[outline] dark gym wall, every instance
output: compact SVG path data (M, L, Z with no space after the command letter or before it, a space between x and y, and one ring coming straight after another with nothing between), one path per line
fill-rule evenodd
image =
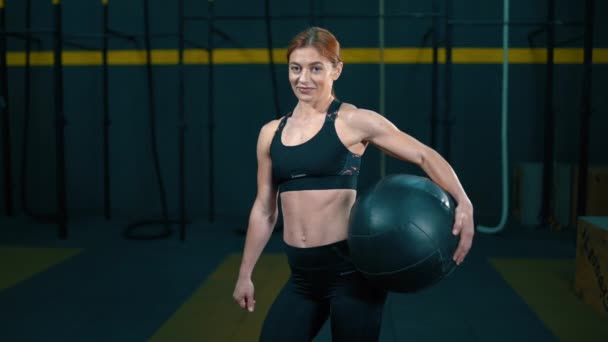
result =
M255 195L255 144L260 127L276 116L268 64L219 64L214 66L215 136L215 160L209 161L207 136L208 118L208 64L185 65L187 204L190 216L201 219L208 214L208 163L212 162L215 172L215 208L219 217L246 218ZM500 181L500 106L502 71L499 63L457 63L452 66L452 116L451 162L474 203L479 223L490 224L498 220L501 204ZM112 204L115 215L133 217L159 216L160 210L159 194L153 171L145 65L110 67L110 87ZM64 67L68 204L70 215L103 215L101 66L97 65ZM271 1L271 14L276 15L311 15L310 19L272 20L274 48L284 48L292 36L311 24L327 27L337 36L344 48L379 47L377 19L321 18L324 14L356 15L378 13L378 2L369 0L328 2L310 0L303 2ZM51 212L55 210L55 166L52 67L32 66L30 137L27 156L29 165L26 174L29 205L37 211ZM509 128L510 171L520 162L540 162L543 157L545 64L537 63L510 65ZM431 64L427 63L386 64L386 116L402 129L426 143L430 143ZM177 212L178 161L177 69L174 64L158 65L153 67L160 159L171 212ZM582 64L555 64L554 100L556 113L556 144L554 153L556 162L573 163L577 162ZM335 90L339 98L365 108L379 110L379 66L375 64L347 63ZM100 49L101 39L70 38L69 33L98 35L102 33L101 1L62 1L64 28L67 40ZM16 204L22 195L18 187L21 177L25 68L18 66L9 66L9 95ZM593 66L593 112L591 130L590 164L606 164L608 158L603 131L608 125L605 91L608 68L604 63ZM266 48L265 22L217 20L215 24L214 44L216 48ZM400 19L385 20L385 47L430 47L431 18ZM143 33L143 0L109 1L111 27L116 31L139 35ZM454 27L453 47L501 48L501 28L490 26ZM469 1L454 1L453 17L459 19L502 19L502 2ZM177 2L150 0L152 34L177 32ZM215 15L264 15L264 1L215 1ZM543 20L547 17L545 3L514 0L511 4L511 20ZM32 5L32 27L52 28L54 24L51 0L33 0ZM281 112L286 113L296 104L287 80L285 63L276 66ZM558 0L555 17L565 21L583 21L583 3L571 0ZM364 170L360 188L365 189L379 177L379 152L370 148L364 158ZM24 30L25 1L7 0L6 5L8 30ZM406 12L431 12L431 1L388 1L385 5L386 14ZM608 13L608 2L596 1L595 48L608 48L607 24L598 13ZM582 27L557 27L556 37L559 47L582 47ZM186 39L205 48L208 40L207 22L186 23ZM511 47L530 48L529 33L538 27L511 27ZM111 50L143 49L143 40L111 39ZM208 1L186 0L186 14L207 16ZM153 49L177 49L177 39L172 34L153 38ZM421 172L410 165L388 159L387 172ZM40 40L32 45L33 50L51 51L52 43L50 35L39 35ZM9 52L23 52L25 46L23 40L8 38ZM533 38L534 47L546 47L546 36L544 31ZM440 83L440 110L443 106L443 87ZM441 24L439 39L443 42L445 29ZM83 51L65 44L66 51ZM440 66L441 83L445 66Z

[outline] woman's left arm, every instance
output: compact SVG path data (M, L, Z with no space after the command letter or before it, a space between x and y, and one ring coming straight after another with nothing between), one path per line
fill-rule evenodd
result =
M453 235L460 235L459 245L453 257L457 264L461 264L471 247L474 234L473 207L452 167L439 153L400 130L386 118L372 111L357 109L345 116L348 125L362 141L370 142L386 153L398 159L414 163L422 168L428 177L453 196L457 203Z

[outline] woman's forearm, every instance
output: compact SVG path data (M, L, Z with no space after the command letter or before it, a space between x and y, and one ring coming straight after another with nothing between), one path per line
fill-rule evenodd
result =
M441 155L431 148L428 148L423 155L423 156L420 166L433 181L452 195L458 204L471 205L470 201L463 188L456 174L453 169L445 159Z
M251 278L255 265L265 247L269 240L277 220L277 213L275 209L273 212L265 212L259 209L258 211L254 205L250 216L243 255L239 273L239 278Z

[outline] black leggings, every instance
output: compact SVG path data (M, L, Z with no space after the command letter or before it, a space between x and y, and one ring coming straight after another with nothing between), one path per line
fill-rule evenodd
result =
M308 248L298 248L286 245L286 252L291 271L289 279L275 300L265 320L262 330L260 341L280 342L285 341L310 341L317 335L327 318L331 317L332 340L337 342L346 341L352 342L359 341L371 342L379 339L383 308L386 298L386 292L370 285L350 262L347 241L341 241L330 245Z

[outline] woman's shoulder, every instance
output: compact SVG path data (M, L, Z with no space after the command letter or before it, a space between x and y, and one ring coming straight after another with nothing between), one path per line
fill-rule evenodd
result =
M280 118L271 120L263 125L260 130L260 135L263 136L270 136L274 135L274 134L278 128L280 123L283 118L283 117Z
M258 149L262 149L268 151L269 151L271 143L274 137L279 125L281 118L275 119L268 122L262 126L259 132L258 139Z
M343 102L340 108L339 113L339 117L340 117L347 122L352 123L356 123L362 121L366 121L370 116L374 114L374 112L363 108L360 108L350 103Z
M342 102L339 109L340 114L346 113L350 113L359 109L358 107L357 107L353 104L345 102Z

